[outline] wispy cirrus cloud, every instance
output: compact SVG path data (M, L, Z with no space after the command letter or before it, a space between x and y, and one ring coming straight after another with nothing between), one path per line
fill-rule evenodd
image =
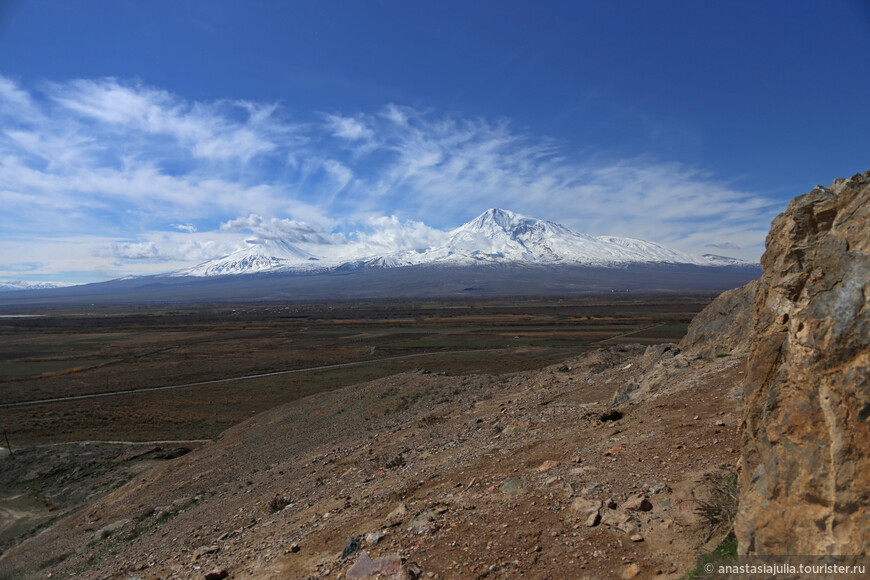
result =
M374 138L374 131L370 129L362 118L349 117L345 117L338 115L330 114L325 116L327 128L331 128L331 136L353 141L367 140Z
M76 239L87 247L96 269L121 273L122 266L148 263L149 271L181 262L216 257L242 243L244 231L320 244L358 244L360 248L418 249L488 208L498 206L563 224L586 233L634 236L697 252L706 247L721 247L742 258L757 259L777 203L764 196L735 187L698 168L650 157L621 158L613 152L582 156L574 145L516 130L507 119L467 118L391 104L375 111L310 112L306 118L291 119L280 103L231 100L198 102L142 83L112 79L80 79L28 88L0 75L0 204L0 253L13 251L15 239Z
M326 245L338 243L344 243L345 239L343 235L339 234L330 235L321 229L305 222L284 218L267 217L251 214L249 216L236 218L221 224L220 230L231 232L251 231L258 237L265 239L281 239L291 243L322 244Z
M137 132L153 137L164 136L176 142L179 147L197 158L220 160L237 159L245 163L255 157L267 154L287 145L289 141L301 141L298 129L275 116L277 103L263 104L246 101L188 102L168 92L136 84L123 84L115 79L88 80L80 79L68 83L50 84L47 93L54 103L85 120L92 120L101 125L104 131L112 131L126 135Z

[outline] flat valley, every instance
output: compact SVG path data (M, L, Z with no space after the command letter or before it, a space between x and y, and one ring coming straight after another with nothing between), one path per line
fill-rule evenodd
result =
M254 414L309 395L412 370L450 375L499 374L540 368L602 346L621 343L650 344L679 341L693 316L714 298L707 294L616 294L517 299L381 301L131 308L44 310L37 316L0 318L0 386L2 390L3 424L13 446L83 440L130 439L134 441L208 439Z

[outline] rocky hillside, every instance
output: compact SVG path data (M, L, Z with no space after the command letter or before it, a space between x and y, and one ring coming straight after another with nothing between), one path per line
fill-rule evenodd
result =
M309 398L262 414L224 433L217 441L144 471L132 481L0 557L0 569L13 578L33 577L140 578L275 578L362 577L377 569L426 578L600 577L650 575L678 578L728 531L696 511L734 470L738 459L738 398L744 367L740 356L706 359L672 347L613 346L541 371L497 376L440 377L422 370ZM668 373L668 383L646 397L612 408L613 393L648 368Z
M870 338L870 171L814 190L793 200L786 211L773 221L762 263L764 271L756 289L755 330L744 394L743 469L740 476L740 513L736 527L741 551L750 554L814 554L853 555L870 553Z

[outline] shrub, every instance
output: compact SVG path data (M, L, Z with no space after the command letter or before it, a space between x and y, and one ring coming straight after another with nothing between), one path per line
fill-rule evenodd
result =
M271 512L275 513L283 510L287 506L291 503L290 499L285 496L276 493L275 497L268 502L268 507Z
M712 486L709 499L700 500L695 511L710 528L714 530L724 526L731 527L737 512L738 500L737 473L728 473L712 482Z

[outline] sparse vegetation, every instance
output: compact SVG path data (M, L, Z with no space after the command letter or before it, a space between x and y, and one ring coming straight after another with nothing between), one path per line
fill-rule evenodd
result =
M611 409L601 414L599 418L601 422L617 421L623 418L623 413L617 409Z
M696 512L711 529L711 534L717 529L732 526L737 513L739 498L736 473L730 472L712 481L710 497L704 500L699 500Z
M274 513L282 511L282 510L293 502L287 497L281 494L276 494L275 497L270 500L267 505L270 512Z
M687 580L694 580L700 578L714 577L714 575L710 574L705 571L705 566L712 564L715 568L722 564L730 563L737 555L737 540L735 535L732 531L723 540L712 552L702 555L693 569L688 572L684 578Z
M396 456L392 459L386 462L385 467L389 469L397 468L402 467L406 464L404 454L400 454Z

